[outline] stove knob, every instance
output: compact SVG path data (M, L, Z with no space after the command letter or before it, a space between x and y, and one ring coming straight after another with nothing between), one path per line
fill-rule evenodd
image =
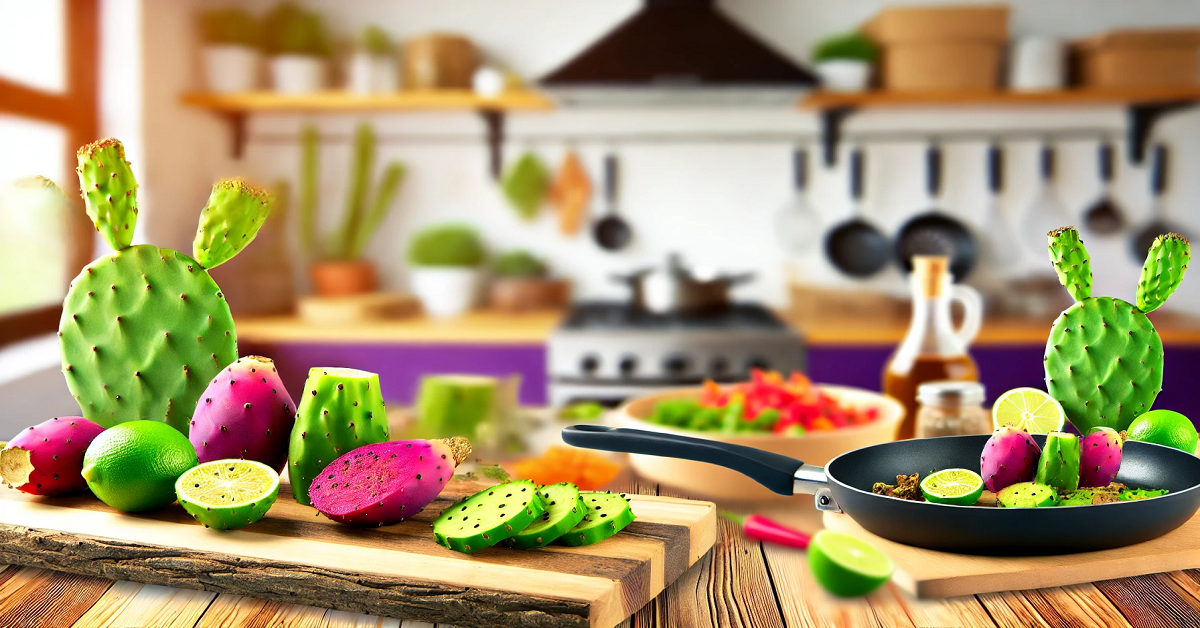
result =
M752 356L746 360L746 371L749 372L756 369L765 371L770 369L770 364L768 360L761 356Z
M583 372L588 375L592 375L599 369L600 363L599 357L594 355L587 355L581 359L580 367Z
M727 375L729 367L728 361L725 357L719 356L710 359L708 371L710 376L717 378Z
M630 355L626 355L621 358L618 364L618 368L622 376L628 377L633 375L637 367L637 357Z
M666 357L663 361L662 368L669 375L673 375L677 376L685 374L690 369L690 360L687 356L679 354L674 354Z

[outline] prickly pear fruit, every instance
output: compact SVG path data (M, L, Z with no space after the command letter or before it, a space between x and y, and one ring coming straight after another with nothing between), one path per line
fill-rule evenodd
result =
M536 484L529 480L521 480L490 487L445 509L433 524L434 537L439 544L456 551L470 553L492 546L519 533L545 514L545 505L538 493Z
M25 429L10 442L0 453L0 480L12 487L27 493L37 495L60 495L87 490L87 484L81 474L84 454L88 446L105 428L81 417L58 417Z
M272 359L256 356L248 356L239 359L219 373L204 391L190 422L189 438L201 463L225 459L243 459L257 461L273 468L277 473L282 472L286 464L290 434L295 422L295 406L280 378Z
M1122 456L1122 441L1118 432L1109 427L1095 427L1080 442L1080 456L1079 487L1106 487L1113 481L1119 470Z
M234 257L254 239L259 229L266 220L272 208L272 197L261 188L248 184L240 178L220 179L213 187L209 200L201 214L200 222L193 245L194 258L205 268L212 269Z
M626 496L622 494L600 493L584 493L580 496L588 507L588 513L582 521L557 540L558 543L570 546L584 546L600 542L615 535L635 520L635 516Z
M986 443L980 458L981 472L986 488L991 491L998 492L1013 484L1030 481L1034 478L1041 450L1035 441L1025 430L1007 425L995 431Z
M1080 441L1076 435L1063 432L1052 432L1047 435L1046 443L1039 460L1035 479L1036 483L1051 486L1059 490L1072 491L1079 487L1080 473Z
M1138 309L1145 313L1153 311L1162 305L1180 284L1187 269L1190 259L1190 243L1187 238L1176 233L1168 233L1155 239L1147 255L1140 277L1137 291L1136 302Z
M87 211L97 230L113 249L118 251L131 245L138 215L137 194L138 186L120 140L107 138L82 146L77 153L78 166L76 170Z
M305 505L310 505L309 489L313 482L330 463L344 454L362 446L385 442L389 437L389 429L377 374L349 368L315 367L310 370L297 411L296 421L290 435L289 458L289 477L295 501Z
M472 448L465 438L455 437L450 439L397 441L366 445L342 455L325 468L309 487L309 494L313 507L332 520L347 524L381 526L396 523L415 515L436 498L453 476L455 467L468 457Z

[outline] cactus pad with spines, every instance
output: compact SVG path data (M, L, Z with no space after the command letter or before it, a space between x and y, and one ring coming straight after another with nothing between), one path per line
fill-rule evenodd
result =
M272 209L272 198L261 188L251 185L240 179L220 179L214 186L207 204L201 213L200 223L193 245L193 253L197 261L206 268L211 269L231 259L253 240Z
M1048 251L1056 272L1060 281L1076 301L1081 301L1091 296L1092 286L1092 274L1088 253L1074 227L1065 227L1049 232L1048 237Z
M131 244L138 214L137 195L138 186L120 140L108 138L82 146L77 152L78 166L76 170L88 214L98 231L114 250L124 249Z
M1140 276L1137 292L1136 302L1139 309L1146 313L1152 312L1163 304L1180 284L1190 262L1190 244L1188 239L1176 233L1169 233L1155 239L1149 251Z

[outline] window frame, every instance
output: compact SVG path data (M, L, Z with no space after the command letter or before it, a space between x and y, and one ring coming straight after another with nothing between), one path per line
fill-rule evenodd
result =
M0 77L0 113L56 125L65 130L65 173L74 172L76 165L75 148L96 140L99 115L99 29L98 0L64 0L66 84L62 93L41 91ZM8 314L0 314L0 346L57 330L62 309L60 304ZM70 203L70 257L67 268L80 269L92 260L94 255L94 227L86 215L73 178L69 181L59 181Z

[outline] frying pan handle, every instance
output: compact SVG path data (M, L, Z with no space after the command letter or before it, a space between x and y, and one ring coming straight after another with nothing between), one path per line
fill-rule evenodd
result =
M796 148L793 153L793 180L796 191L801 192L807 190L808 172L808 160L807 151L803 148Z
M987 148L987 164L988 184L989 190L994 194L999 194L1003 186L1003 150L999 144L993 143Z
M1040 172L1042 180L1047 182L1052 180L1054 176L1055 166L1055 149L1051 144L1047 143L1042 145L1039 158Z
M604 158L604 188L605 200L611 204L615 202L617 197L618 181L618 167L616 155L609 153Z
M939 194L941 186L942 168L942 152L940 147L935 142L927 148L926 157L927 191L931 198L936 198Z
M1112 143L1108 141L1104 141L1099 145L1098 154L1098 161L1100 180L1106 184L1112 182L1114 171L1114 151Z
M777 494L811 493L817 496L819 508L824 503L824 509L835 510L837 506L829 492L828 481L823 469L786 456L749 447L716 441L651 431L583 424L563 428L562 435L564 442L575 447L684 459L713 464L734 470L753 479Z
M849 174L850 195L852 199L857 202L862 200L863 194L864 168L864 156L862 148L854 148L850 155Z
M1167 183L1168 155L1166 146L1162 144L1156 144L1153 149L1150 178L1152 194L1156 197L1162 196L1166 189Z

